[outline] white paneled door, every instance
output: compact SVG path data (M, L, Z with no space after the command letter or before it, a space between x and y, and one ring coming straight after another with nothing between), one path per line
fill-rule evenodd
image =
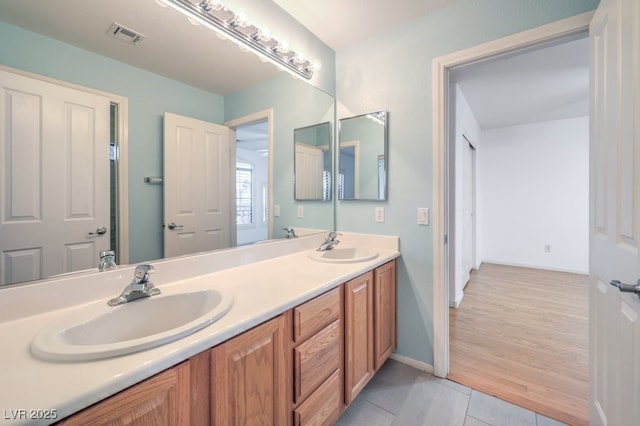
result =
M590 292L590 378L591 384L590 425L640 425L640 298L635 294L621 291L610 283L615 280L635 285L640 275L640 70L638 59L640 48L640 0L602 0L589 27L592 46L592 116L591 131Z
M99 251L108 249L110 241L109 194L109 144L110 102L108 98L17 74L0 69L0 285L34 280L57 274L97 267Z
M233 214L230 199L230 187L236 180L231 181L230 160L230 147L231 131L228 127L170 113L165 113L164 118L164 256L170 257L230 247Z
M324 154L321 148L297 142L295 144L295 198L298 200L317 200L323 198L323 181L324 159Z

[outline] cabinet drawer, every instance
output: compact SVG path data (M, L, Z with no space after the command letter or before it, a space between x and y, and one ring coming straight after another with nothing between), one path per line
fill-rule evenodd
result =
M328 377L340 366L340 337L342 334L340 328L342 324L337 320L294 349L294 399L295 403L301 402L317 388Z
M338 319L340 314L340 289L339 287L294 308L294 341L298 343L304 340L334 321Z
M341 413L343 408L342 401L341 370L336 370L309 398L294 411L294 426L326 425L332 424L337 420Z

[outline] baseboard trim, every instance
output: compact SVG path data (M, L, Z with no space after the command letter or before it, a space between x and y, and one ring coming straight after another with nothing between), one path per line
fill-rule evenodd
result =
M461 293L460 297L453 300L450 299L449 304L449 306L453 308L458 309L464 297L464 292L461 292Z
M557 267L524 263L512 262L488 259L484 259L481 263L493 264L533 269L553 271L554 272L562 272L578 274L585 275L589 275L588 271L581 270L577 269Z
M422 362L394 353L390 354L390 358L394 360L410 366L430 374L433 374L434 370L433 366L426 363Z

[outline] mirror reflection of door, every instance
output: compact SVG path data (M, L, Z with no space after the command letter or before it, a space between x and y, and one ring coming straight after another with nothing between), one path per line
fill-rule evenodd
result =
M327 201L331 199L331 139L331 122L321 123L294 129L294 199L304 201Z
M296 166L295 175L295 200L315 200L322 199L323 195L323 183L324 155L322 149L301 143L295 142L295 162Z
M236 220L237 232L236 237L237 245L245 245L268 239L268 208L269 204L268 167L269 160L268 139L268 120L261 120L256 122L242 125L235 128L236 132Z
M53 275L97 267L99 251L109 249L111 229L109 213L110 206L109 155L110 100L106 97L6 71L0 71L0 96L2 121L0 119L0 159L2 172L0 176L0 194L2 210L0 224L0 285L34 280Z
M164 257L177 256L229 247L231 243L230 170L230 129L224 126L165 112L164 123Z

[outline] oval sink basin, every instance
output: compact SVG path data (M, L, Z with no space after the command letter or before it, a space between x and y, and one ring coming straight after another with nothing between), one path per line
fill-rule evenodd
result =
M105 303L105 312L96 313L95 305L88 309L78 311L61 321L41 331L33 340L31 346L32 353L41 359L60 361L94 360L122 355L155 347L177 340L195 332L213 323L227 313L233 303L230 295L213 290L204 290L187 293L154 296L137 300L112 308Z
M309 257L314 260L323 262L340 263L353 263L369 261L378 257L378 252L374 249L362 247L334 247L332 250L320 251L314 250L309 253Z

